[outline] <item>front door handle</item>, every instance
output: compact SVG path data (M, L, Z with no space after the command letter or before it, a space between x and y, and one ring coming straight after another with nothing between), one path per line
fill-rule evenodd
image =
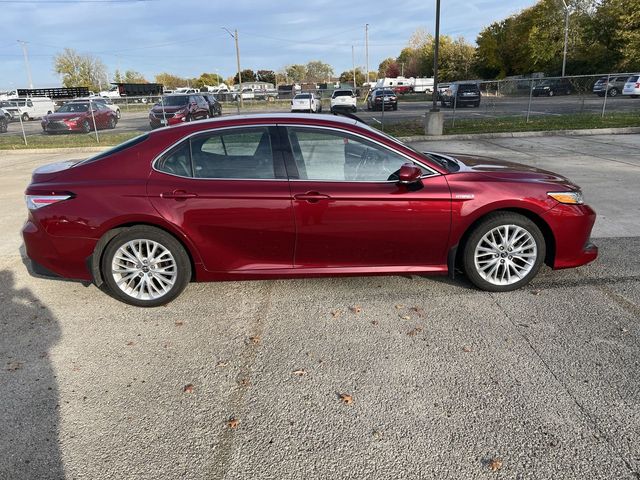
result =
M188 192L184 190L175 190L171 192L165 192L160 195L162 198L169 199L182 200L192 198L199 196L197 194Z
M310 203L316 203L322 200L326 200L330 198L330 196L313 191L314 192L309 192L302 194L297 194L293 196L297 200L306 201Z

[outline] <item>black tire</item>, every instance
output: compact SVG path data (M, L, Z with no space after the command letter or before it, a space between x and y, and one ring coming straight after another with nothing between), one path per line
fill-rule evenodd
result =
M142 225L129 228L116 235L106 246L100 263L101 273L107 292L116 299L128 304L143 307L154 307L166 304L176 298L184 289L189 282L192 274L190 259L185 249L177 239L163 230L151 226ZM118 286L113 274L111 265L118 249L132 240L149 240L155 242L170 252L173 257L176 275L174 284L160 297L153 299L144 299L136 298L126 293ZM137 280L137 276L132 278Z
M27 114L26 112L22 114L22 121L25 122L29 121L30 118L29 117L28 112Z
M615 97L620 93L617 88L614 87L609 90L608 96L613 97Z
M474 108L479 108L480 106L480 101L479 101L477 102L476 102L473 104Z
M8 122L6 121L0 121L0 133L6 133L8 129Z
M85 133L89 133L91 130L91 126L88 120L84 120L82 124L82 132Z
M110 117L108 125L109 130L110 129L115 129L117 123L116 118L112 117Z
M357 111L357 107L355 106L354 105L351 109L352 113L356 113Z
M494 292L504 292L518 289L529 283L536 275L545 259L546 247L544 237L538 226L530 219L520 214L509 212L496 212L489 215L480 222L469 235L465 243L463 251L463 268L469 280L479 289ZM537 251L535 260L532 267L521 280L507 285L499 285L488 281L480 275L475 264L475 250L485 234L499 226L514 225L527 231L534 239ZM506 251L499 255L509 255Z
M549 90L548 95L548 97L553 97L555 94L556 93L552 90Z
M396 111L398 110L398 105L396 104L394 105L393 106L393 110Z

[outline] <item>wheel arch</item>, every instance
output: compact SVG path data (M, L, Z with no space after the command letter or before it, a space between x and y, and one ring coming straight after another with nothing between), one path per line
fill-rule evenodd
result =
M510 207L504 207L485 212L469 224L461 236L459 242L450 250L448 260L449 274L452 278L455 274L455 269L462 264L462 256L469 237L476 227L490 215L501 212L516 213L524 216L535 223L541 231L545 241L546 251L544 263L551 267L554 263L556 250L556 240L551 228L543 218L535 212L526 208Z
M181 244L188 256L191 267L191 281L196 280L196 272L197 265L195 260L200 258L194 246L189 243L185 238L172 230L172 229L160 224L147 221L131 221L111 227L101 236L94 249L91 256L87 258L87 266L93 278L95 285L99 287L104 283L100 266L104 252L108 244L120 233L136 226L146 226L155 228L169 234Z

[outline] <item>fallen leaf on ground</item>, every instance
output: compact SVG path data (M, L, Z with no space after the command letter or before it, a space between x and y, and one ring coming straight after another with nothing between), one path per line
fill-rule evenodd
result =
M351 405L353 402L353 398L351 395L342 393L344 394L340 394L339 397L342 402L347 405Z
M489 461L488 465L489 469L493 471L493 472L497 471L501 469L503 465L503 461L500 459L494 458Z
M404 308L404 305L402 304L396 304L395 307L396 309L400 309Z
M125 344L128 346L132 346L136 344L132 341L129 341Z
M184 324L184 322L179 320L176 320L175 322L175 326L183 326Z
M253 337L249 337L249 341L254 345L259 345L261 342L261 338L258 336L251 336Z
M191 394L194 390L194 385L192 384L188 384L183 387L183 393Z
M339 310L333 310L335 311L331 311L331 314L334 319L339 318L342 312Z
M541 293L541 291L539 290L532 290L529 292L533 295L539 296Z
M415 327L407 333L407 335L412 337L416 335L421 332L422 332L423 328L421 327Z
M10 361L12 362L8 362L8 367L5 369L8 371L16 371L22 368L23 364L23 363L15 361Z
M302 369L297 369L299 370L294 370L292 373L293 375L302 376L306 375L306 370Z
M411 310L415 312L419 317L423 317L424 315L424 309L420 307L416 306L412 307Z
M216 363L216 367L218 367L222 368L227 366L228 364L228 362L224 361L219 361Z
M376 320L374 320L370 322L372 323L370 324L374 325L378 325L379 322Z
M399 315L400 318L404 320L409 320L412 318L408 315Z
M250 379L245 377L238 380L238 385L240 385L242 387L248 387L250 384Z
M464 352L468 353L473 351L473 349L469 346L465 346L462 348L463 352Z
M362 312L362 307L360 305L357 305L350 307L350 310L354 313L358 314Z
M236 429L238 426L240 422L239 420L235 418L232 418L228 420L227 424L230 429Z

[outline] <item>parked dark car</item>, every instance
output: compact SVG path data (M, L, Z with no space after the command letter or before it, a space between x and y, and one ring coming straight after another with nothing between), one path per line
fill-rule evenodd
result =
M43 131L48 134L66 132L80 132L87 133L92 130L103 129L114 129L118 121L117 114L106 105L99 102L79 102L73 101L65 104L55 112L47 115L42 118L41 124Z
M603 77L597 80L594 85L593 89L593 93L594 93L601 97L605 97L605 91L608 97L615 97L622 93L624 86L629 76L627 75L622 76L610 77L607 83L607 77Z
M532 94L535 98L542 95L545 96L552 97L556 95L570 95L574 91L574 87L568 78L560 78L556 79L552 79L544 80L533 88Z
M380 88L371 91L367 98L367 110L382 110L384 105L384 109L389 109L398 110L398 99L396 94L393 90L385 88L385 89Z
M152 129L207 118L211 116L209 105L201 94L194 95L172 94L161 97L163 98L154 105L149 113L149 121Z
M0 133L6 133L8 129L8 125L10 117L1 107L0 110Z
M514 290L528 284L544 262L555 269L581 266L595 259L599 250L589 241L596 214L583 200L579 187L563 176L529 166L481 157L420 152L383 133L353 119L324 115L314 116L287 113L227 117L152 131L86 160L44 165L35 171L25 193L29 215L22 232L27 255L36 271L97 284L122 302L149 307L165 304L177 296L190 281L278 279L297 277L408 274L452 275L461 270L476 287L493 292Z
M201 94L207 103L209 107L210 117L221 116L222 114L222 109L221 104L213 93L205 92Z
M440 95L441 106L446 107L460 107L470 105L476 108L480 106L481 100L481 93L478 84L474 83L451 83Z

